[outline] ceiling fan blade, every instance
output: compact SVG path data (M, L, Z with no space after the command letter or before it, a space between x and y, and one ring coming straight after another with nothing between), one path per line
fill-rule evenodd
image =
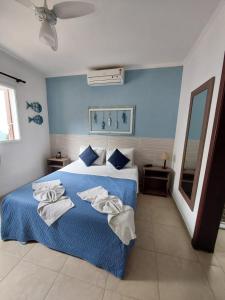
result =
M17 2L25 6L25 7L32 8L36 6L29 0L14 0Z
M39 37L40 41L49 46L55 51L58 49L58 42L56 30L54 25L50 25L47 21L43 21L40 30Z
M51 50L57 51L58 47L58 39L56 29L54 25L51 25L52 30L54 37L54 44L52 44L51 48L53 49Z
M53 10L57 17L63 19L74 18L84 16L93 12L94 12L95 8L94 4L89 3L85 2L75 1L67 1L55 5L53 6Z

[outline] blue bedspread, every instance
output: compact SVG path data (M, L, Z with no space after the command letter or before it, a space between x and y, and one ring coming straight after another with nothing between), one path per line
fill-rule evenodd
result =
M114 274L116 277L123 278L127 256L132 245L133 241L127 246L123 244L110 228L107 221L107 216L94 210L89 203L80 199L75 193L100 185L107 189L109 193L118 196L124 203L135 208L136 204L136 182L132 180L92 175L82 175L58 171L42 178L38 181L44 181L56 179L60 179L66 190L66 193L76 205L48 228L37 212L37 208L38 202L33 198L31 184L26 185L7 195L3 200L1 207L2 222L1 226L2 240L15 240L23 242L32 241L37 241L51 248L83 259Z

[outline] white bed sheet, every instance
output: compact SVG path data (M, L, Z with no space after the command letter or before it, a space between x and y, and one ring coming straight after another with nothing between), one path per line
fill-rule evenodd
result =
M59 170L60 171L61 171L78 174L96 175L101 176L109 176L114 178L118 178L135 180L137 184L137 194L139 191L139 186L138 169L136 165L131 168L125 168L121 170L118 170L113 167L104 165L98 166L93 165L93 166L88 167L84 165L84 163L79 160L76 160L65 167Z

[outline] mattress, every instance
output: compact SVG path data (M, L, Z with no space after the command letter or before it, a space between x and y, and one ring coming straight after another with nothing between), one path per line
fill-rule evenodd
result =
M132 168L124 168L120 170L115 169L113 166L106 165L98 166L93 165L88 167L80 160L77 160L63 168L58 171L60 171L72 173L77 174L83 174L101 176L108 176L114 178L128 179L133 180L136 182L137 186L137 192L139 192L139 183L138 168L135 164Z

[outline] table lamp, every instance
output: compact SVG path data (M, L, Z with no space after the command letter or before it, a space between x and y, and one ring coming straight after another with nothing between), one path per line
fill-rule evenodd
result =
M163 152L161 155L161 159L164 160L164 165L161 167L164 169L168 168L166 166L166 160L170 159L169 158L169 154L167 152Z

